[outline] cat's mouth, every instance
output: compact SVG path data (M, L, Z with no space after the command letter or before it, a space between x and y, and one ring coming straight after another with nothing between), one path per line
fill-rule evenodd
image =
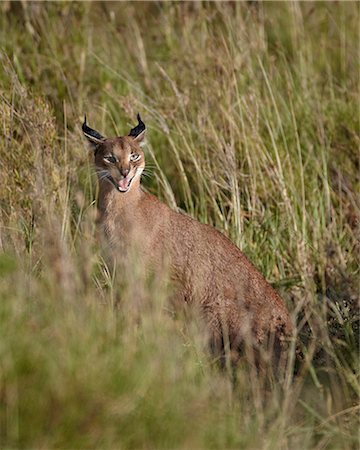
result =
M134 178L134 176L130 177L126 177L120 180L117 180L116 182L116 186L119 192L127 192L130 188L131 183Z

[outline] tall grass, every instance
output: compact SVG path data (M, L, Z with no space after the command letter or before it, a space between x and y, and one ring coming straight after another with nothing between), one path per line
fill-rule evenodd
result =
M0 235L0 446L6 448L145 448L350 449L358 446L359 347L358 224L359 158L359 5L355 3L53 3L49 4L4 2L1 6L1 94ZM147 163L152 176L143 178L144 186L171 206L216 227L230 237L249 257L280 292L291 311L304 358L297 376L289 369L284 379L265 386L245 361L239 366L235 385L227 372L221 371L208 353L203 325L194 317L168 310L166 285L144 281L140 268L132 264L126 277L110 269L102 259L96 236L96 181L80 130L82 115L87 112L91 126L108 135L128 133L139 110L148 127Z

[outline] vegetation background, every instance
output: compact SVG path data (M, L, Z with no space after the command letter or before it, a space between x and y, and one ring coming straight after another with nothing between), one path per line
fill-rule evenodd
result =
M1 67L0 72L1 119L0 162L0 448L134 448L351 449L359 446L359 271L358 267L359 181L359 3L257 3L189 2L79 3L31 3L2 2L0 6ZM129 278L118 283L102 259L95 235L96 181L80 127L85 112L91 126L108 136L126 134L140 111L148 127L147 172L143 185L174 208L178 208L226 233L249 257L280 292L293 315L304 356L303 366L295 377L293 357L284 378L270 386L253 374L246 363L239 367L236 386L208 355L201 324L168 314L164 288L145 284L134 262Z

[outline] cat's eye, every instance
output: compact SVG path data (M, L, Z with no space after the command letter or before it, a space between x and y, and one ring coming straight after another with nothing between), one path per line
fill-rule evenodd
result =
M109 156L105 156L104 159L105 161L110 163L115 164L117 160L116 159L113 155L107 155Z
M135 154L131 154L130 157L130 161L134 162L139 160L141 157L141 155L134 153Z

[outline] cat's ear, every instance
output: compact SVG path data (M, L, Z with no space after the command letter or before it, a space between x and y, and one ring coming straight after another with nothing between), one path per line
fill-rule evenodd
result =
M104 142L105 138L98 132L94 130L87 126L86 118L85 114L84 121L82 126L82 130L84 135L87 139L93 148L100 144Z
M141 146L145 144L145 137L146 127L144 123L141 119L139 112L137 115L138 125L130 130L129 136L133 137L134 141L135 141Z

